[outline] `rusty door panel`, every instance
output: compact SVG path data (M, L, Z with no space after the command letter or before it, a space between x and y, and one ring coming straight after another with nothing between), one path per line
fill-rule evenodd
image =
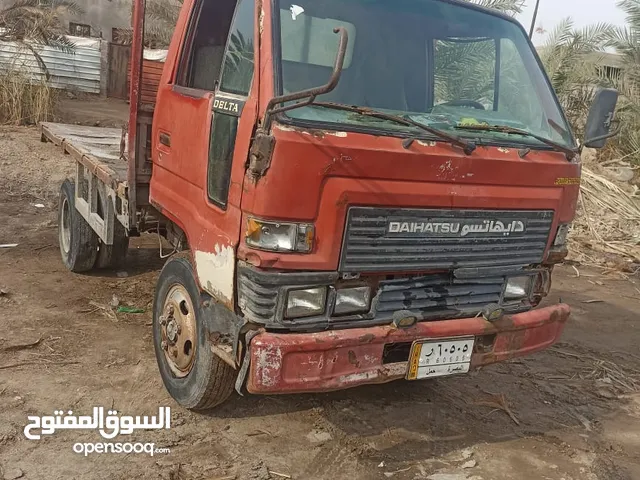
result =
M113 98L127 100L129 95L129 61L131 49L130 45L124 45L109 43L108 58L108 81L107 96Z

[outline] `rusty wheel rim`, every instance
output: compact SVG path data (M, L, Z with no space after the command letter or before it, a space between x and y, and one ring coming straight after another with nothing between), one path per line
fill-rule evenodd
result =
M162 333L162 340L161 345L168 363L174 375L180 378L187 376L193 367L196 347L196 312L188 293L182 285L174 285L170 289L165 299L162 314L159 319Z
M70 211L70 207L67 197L63 198L63 202L61 210L60 233L60 242L64 253L68 254L70 250L71 238Z

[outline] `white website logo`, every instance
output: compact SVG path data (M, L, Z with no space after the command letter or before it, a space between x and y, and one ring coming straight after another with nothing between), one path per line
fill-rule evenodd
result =
M75 416L72 411L68 411L66 416L64 411L54 411L52 416L28 416L29 423L24 429L24 434L27 439L34 440L40 440L43 435L51 435L60 430L97 430L103 438L110 440L119 435L131 435L136 430L157 430L170 428L170 407L161 407L157 416L119 416L116 410L108 410L106 415L103 407L94 407L92 416ZM39 433L31 432L40 429Z

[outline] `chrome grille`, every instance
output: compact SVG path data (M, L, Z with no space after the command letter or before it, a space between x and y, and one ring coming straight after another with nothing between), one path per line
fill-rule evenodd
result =
M389 272L439 270L493 266L521 266L542 262L553 221L553 211L421 209L385 209L369 207L351 207L348 214L340 264L340 272ZM495 231L470 231L472 226L480 229L489 228ZM522 225L522 231L518 228L513 225ZM398 223L404 231L398 231ZM428 231L430 227L440 231ZM457 225L458 231L452 232ZM514 231L506 231L507 227Z

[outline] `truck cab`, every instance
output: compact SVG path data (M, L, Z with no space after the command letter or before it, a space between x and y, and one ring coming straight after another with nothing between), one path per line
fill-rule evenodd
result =
M143 112L138 93L145 1L135 1L129 148L129 175L127 232L135 235L151 211L158 231L170 241L175 252L160 274L154 299L153 336L159 369L168 392L184 407L202 409L217 406L236 391L266 394L327 391L400 379L414 380L466 373L476 367L536 352L558 341L571 310L563 303L537 308L550 289L553 267L567 256L566 235L576 211L580 179L580 150L537 55L522 26L512 18L457 0L185 0L174 32L149 125L141 130ZM615 105L610 96L595 105L588 123L589 146L603 146Z

